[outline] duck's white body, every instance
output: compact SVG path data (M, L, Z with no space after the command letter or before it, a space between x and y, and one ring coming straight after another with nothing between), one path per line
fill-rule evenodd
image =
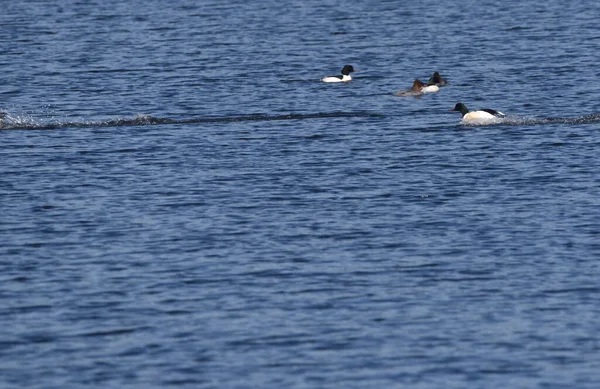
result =
M422 87L421 90L422 93L432 93L439 92L440 88L436 85L429 85Z
M340 82L348 82L352 80L352 77L349 75L341 75L339 76L331 76L325 77L320 80L323 82L329 83Z
M500 115L494 115L488 112L484 111L472 111L464 115L460 123L467 124L483 124L495 122L499 121L502 116L505 115L500 112L497 113Z
M350 73L355 71L355 70L352 65L345 65L341 71L341 75L335 76L328 76L321 79L322 82L331 83L348 82L352 80Z

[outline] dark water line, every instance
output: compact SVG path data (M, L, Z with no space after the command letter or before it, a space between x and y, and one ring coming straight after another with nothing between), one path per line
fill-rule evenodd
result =
M166 124L189 124L220 123L254 121L272 121L295 120L326 118L378 117L385 117L378 113L364 112L331 112L308 114L292 114L268 116L266 115L254 115L231 117L198 118L190 119L180 119L160 118L149 116L140 116L130 119L117 119L104 121L86 122L37 123L22 123L16 124L6 123L0 128L4 130L15 129L51 129L74 128L105 127L136 126L142 126Z
M532 124L576 124L595 123L600 122L600 114L593 114L577 118L558 118L536 119L532 120Z

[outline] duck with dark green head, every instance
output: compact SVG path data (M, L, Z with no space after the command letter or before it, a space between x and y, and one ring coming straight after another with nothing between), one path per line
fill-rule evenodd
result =
M465 124L474 123L484 124L486 122L492 122L496 120L505 116L503 113L492 109L483 109L475 111L469 111L465 104L458 102L455 106L451 111L459 111L462 115L462 119L461 123Z
M428 81L428 85L432 85L443 86L449 84L447 80L441 77L440 73L438 72L434 72L434 74L430 77Z
M336 82L348 82L352 80L352 78L349 74L356 71L353 67L352 65L345 65L342 69L341 71L341 75L324 77L320 80L323 82L329 83Z

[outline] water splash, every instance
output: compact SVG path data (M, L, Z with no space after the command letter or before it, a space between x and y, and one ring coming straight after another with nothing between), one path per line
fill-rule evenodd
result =
M38 124L31 116L25 115L16 115L4 113L0 117L0 129L21 128L26 128L34 126Z
M600 123L600 114L593 114L580 117L562 118L558 117L554 118L541 118L517 116L509 116L500 118L496 118L490 121L468 123L464 126L483 126L506 125L512 126L535 125L562 124L581 124Z

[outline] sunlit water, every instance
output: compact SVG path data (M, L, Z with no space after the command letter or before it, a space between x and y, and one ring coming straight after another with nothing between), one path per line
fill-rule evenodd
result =
M598 67L600 2L409 2L259 2L133 1L73 2L7 2L0 13L0 110L7 113L0 134L0 387L13 388L233 388L598 388L600 384L599 304L600 212L600 88ZM473 109L494 107L508 116L489 126L460 126L460 114L448 111L459 101ZM394 92L410 88L415 77L425 81L438 70L451 84L421 98L393 96ZM320 77L337 74L345 63L359 69L348 84L320 84Z

